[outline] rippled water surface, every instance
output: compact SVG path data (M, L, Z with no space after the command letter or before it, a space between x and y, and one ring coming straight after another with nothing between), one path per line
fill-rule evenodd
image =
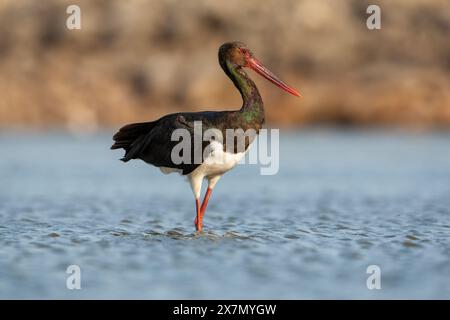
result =
M117 160L122 152L108 150L111 140L108 134L80 137L57 133L28 135L3 132L0 137L0 298L277 298L450 298L450 134L415 134L364 132L305 131L293 133L281 131L280 170L276 176L261 176L257 165L240 166L227 174L217 185L204 220L205 232L201 236L193 233L194 207L192 193L184 179L176 175L164 176L156 169L137 161L125 164ZM77 264L81 269L81 290L66 290L66 267ZM378 265L381 269L381 290L367 290L368 265Z

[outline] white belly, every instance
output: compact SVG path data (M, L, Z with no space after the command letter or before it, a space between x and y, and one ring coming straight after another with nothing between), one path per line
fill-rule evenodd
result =
M202 164L194 170L193 174L197 175L201 175L204 177L211 177L221 175L235 167L244 156L246 152L235 153L223 152L223 145L216 141L210 142L210 152L205 158Z
M245 152L236 153L236 154L223 151L223 145L216 141L210 142L210 153L205 158L202 164L200 165L192 172L188 176L194 195L197 199L199 198L203 179L207 178L209 182L208 187L212 189L223 174L235 167L244 156Z
M210 142L210 152L205 158L202 164L197 167L191 174L192 175L206 177L211 177L221 175L230 170L238 164L245 155L246 152L235 153L223 152L223 145L216 141ZM159 167L162 173L167 174L173 173L175 172L181 174L183 170L179 169L166 167Z
M224 152L222 144L216 141L212 141L210 144L209 152L205 157L204 161L193 171L187 175L188 180L189 180L196 199L199 199L203 179L205 178L209 180L209 187L213 188L222 175L236 166L245 155L246 151L249 151L250 145L245 152L235 153ZM165 167L160 167L160 170L165 174L176 172L181 174L183 170Z

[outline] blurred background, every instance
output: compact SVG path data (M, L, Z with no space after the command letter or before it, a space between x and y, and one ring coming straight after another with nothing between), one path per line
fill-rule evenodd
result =
M265 100L268 126L300 126L313 125L406 127L416 129L446 128L450 126L450 19L449 1L445 0L350 1L312 0L265 1L249 0L206 1L144 0L121 1L117 0L78 1L48 0L43 1L0 0L0 127L61 128L76 132L95 131L103 127L116 126L127 122L150 120L170 112L231 109L241 106L240 97L217 63L217 49L224 41L239 40L245 42L263 62L288 83L303 92L304 100L294 99L260 78L255 79ZM77 3L81 8L82 30L67 30L66 25L66 6ZM368 30L366 25L368 3L380 5L382 12L382 30Z
M302 0L225 0L221 1L129 0L0 0L0 298L145 298L166 299L349 298L448 298L450 273L450 147L450 4L448 0L409 0L369 1L381 7L381 30L368 30L366 25L368 1ZM109 151L114 131L128 122L148 121L176 111L229 110L241 107L240 95L218 65L217 50L222 43L235 40L244 41L268 67L305 96L299 100L252 73L266 104L266 125L280 129L279 172L271 176L260 176L260 165L242 165L226 174L215 189L205 217L205 234L194 234L194 200L188 185L177 175L164 175L140 161L121 163L122 150ZM82 290L66 289L67 266L76 264L82 269ZM367 266L378 265L382 271L382 290L367 290ZM66 29L67 5L81 6L81 30Z

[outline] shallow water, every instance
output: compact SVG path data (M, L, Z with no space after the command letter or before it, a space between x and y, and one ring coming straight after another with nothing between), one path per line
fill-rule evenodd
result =
M413 134L370 132L304 131L294 133L281 131L280 172L273 176L261 176L257 165L240 166L222 178L213 194L205 219L205 232L201 236L193 233L194 203L188 184L178 175L164 176L156 169L137 161L126 164L120 163L121 152L108 150L111 140L108 134L75 138L66 134L26 134L1 133L0 141L0 298L211 298L450 298L450 134ZM81 269L81 290L67 290L66 285L66 267L77 264ZM377 264L381 270L381 290L368 290L366 267Z

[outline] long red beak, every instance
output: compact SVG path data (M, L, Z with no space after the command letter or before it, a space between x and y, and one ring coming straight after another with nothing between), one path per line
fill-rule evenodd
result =
M250 58L246 61L248 61L248 67L252 69L260 75L284 90L289 93L298 97L302 97L302 95L296 90L286 84L282 81L268 69L258 60L255 58Z

